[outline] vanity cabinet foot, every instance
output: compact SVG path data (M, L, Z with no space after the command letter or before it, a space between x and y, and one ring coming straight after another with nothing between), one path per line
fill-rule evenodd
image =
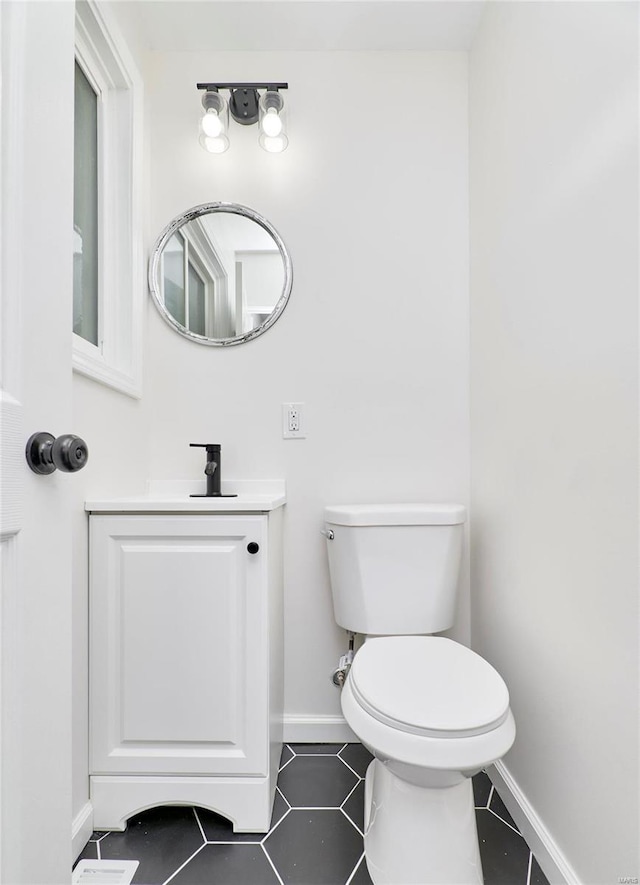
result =
M94 830L125 831L127 820L144 809L161 805L186 805L206 808L232 821L234 832L266 833L269 829L272 813L277 773L271 778L177 777L113 777L92 776L91 781L91 799L94 810Z

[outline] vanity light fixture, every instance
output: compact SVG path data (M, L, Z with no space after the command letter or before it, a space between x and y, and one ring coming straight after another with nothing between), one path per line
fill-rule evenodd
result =
M276 153L284 151L289 143L286 133L285 104L280 91L288 88L288 83L197 83L197 88L205 91L201 101L205 111L200 123L200 144L206 150L213 153L221 153L227 150L229 146L228 128L229 122L229 112L234 120L243 125L259 124L259 144L266 151ZM220 94L219 90L229 90L229 102ZM265 90L261 95L257 90Z

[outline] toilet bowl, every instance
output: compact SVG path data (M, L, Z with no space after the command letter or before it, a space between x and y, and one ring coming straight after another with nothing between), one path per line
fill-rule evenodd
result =
M471 776L506 754L516 737L506 684L496 670L474 651L445 637L432 635L453 626L465 510L459 505L410 504L406 505L336 505L325 509L325 530L336 621L349 631L364 634L365 642L356 653L341 693L342 712L349 726L374 756L365 776L365 860L374 885L483 885L483 876L478 843Z
M486 661L468 649L444 637L382 637L368 641L356 655L340 699L346 721L375 757L367 772L365 798L365 857L373 883L393 885L480 885L483 881L476 829L471 776L505 754L512 744L516 733L507 690L502 678Z

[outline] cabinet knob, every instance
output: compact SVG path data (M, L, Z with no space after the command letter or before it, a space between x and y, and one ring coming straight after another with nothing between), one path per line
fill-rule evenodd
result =
M249 542L247 546L247 551L251 554L256 554L259 550L259 544L256 542Z

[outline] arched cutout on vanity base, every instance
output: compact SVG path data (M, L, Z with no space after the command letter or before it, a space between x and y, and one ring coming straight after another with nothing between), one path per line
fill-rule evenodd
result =
M201 807L223 817L231 822L237 832L267 833L269 829L275 789L276 779L260 778L137 777L93 776L91 780L91 800L94 812L93 830L104 830L122 832L126 829L128 820L143 811L164 805Z
M229 826L234 828L234 833L244 831L235 829L237 822L231 818L225 815L223 811L217 807L209 806L205 806L186 801L168 801L160 803L154 803L147 805L141 807L129 814L127 818L123 821L117 831L120 832L124 831L128 828L129 822L148 811L164 808L193 808L196 812L203 811L212 813L218 816L223 821L229 824ZM267 831L256 834L256 840L263 837ZM194 819L194 825L197 827L199 822Z

